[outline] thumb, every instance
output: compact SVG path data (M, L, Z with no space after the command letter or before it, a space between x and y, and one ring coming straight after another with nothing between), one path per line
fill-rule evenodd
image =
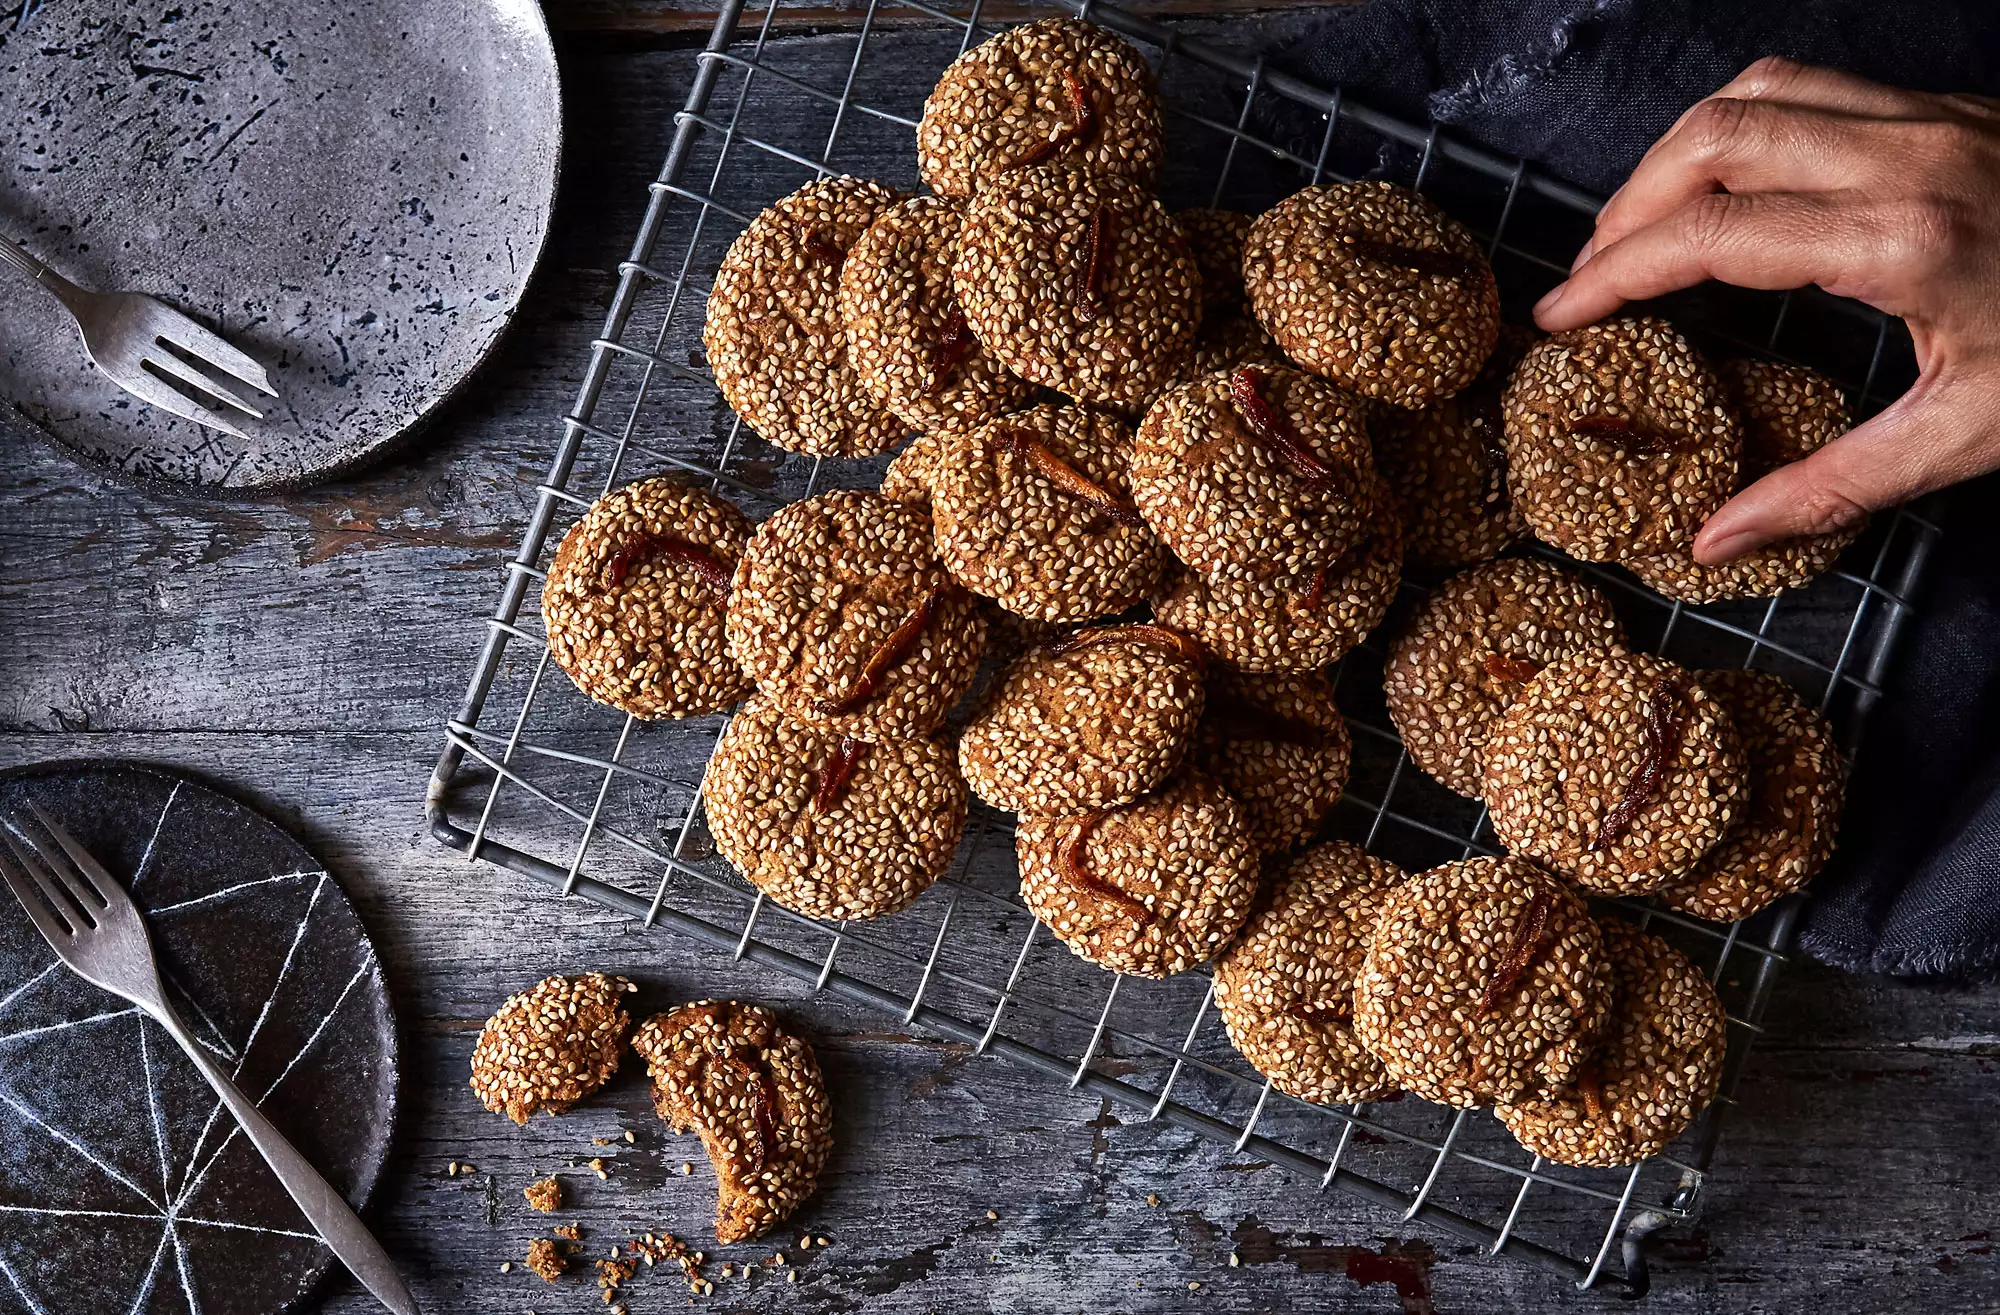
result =
M1850 527L1869 513L2000 467L2000 388L1986 378L1954 378L1942 373L1924 378L1884 411L1803 459L1778 468L1740 492L1709 519L1693 543L1694 557L1703 565L1716 566L1771 543L1791 538L1825 534Z

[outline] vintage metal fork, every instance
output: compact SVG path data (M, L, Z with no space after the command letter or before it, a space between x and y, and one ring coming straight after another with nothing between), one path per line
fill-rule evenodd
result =
M248 436L217 408L225 408L259 420L264 413L243 395L245 386L274 398L278 397L262 365L189 317L148 296L134 293L99 293L84 289L58 274L4 235L0 235L0 261L30 275L62 302L75 321L90 360L117 385L142 400L187 419L247 440Z
M367 1289L396 1315L417 1315L417 1307L386 1253L339 1194L286 1139L185 1027L164 993L147 930L129 893L64 829L32 802L27 806L60 856L17 817L0 822L0 835L19 866L0 858L0 874L64 964L86 980L135 1004L173 1037L205 1076L317 1232Z

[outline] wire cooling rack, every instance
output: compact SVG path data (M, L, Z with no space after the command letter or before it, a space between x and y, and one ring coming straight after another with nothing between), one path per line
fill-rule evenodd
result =
M529 521L426 798L434 834L453 848L968 1046L1110 1102L1129 1116L1168 1123L1295 1172L1308 1188L1341 1190L1465 1241L1634 1295L1647 1290L1646 1237L1696 1216L1724 1114L1793 934L1798 898L1725 928L1634 903L1625 908L1708 968L1730 1013L1732 1044L1720 1101L1667 1154L1626 1170L1573 1170L1528 1156L1490 1116L1408 1100L1329 1110L1279 1095L1227 1046L1204 972L1156 982L1108 975L1072 957L1029 917L1016 896L1010 819L977 805L953 872L907 910L875 923L819 924L772 905L715 856L699 820L698 782L725 719L641 724L588 702L551 664L533 607L545 551L596 496L631 479L671 471L713 482L757 517L827 486L872 487L886 461L826 464L773 451L720 403L698 349L707 286L729 241L762 207L817 175L854 171L915 189L913 136L923 97L948 60L991 33L979 15L907 0L871 0L857 34L798 42L773 35L778 0L727 0L704 50L641 226ZM1133 39L1156 65L1169 111L1168 202L1258 210L1307 182L1371 173L1418 185L1486 237L1509 306L1516 313L1558 277L1588 230L1597 200L1532 168L1268 68L1254 56L1089 0L1067 7ZM1874 702L1937 529L1919 513L1884 516L1826 578L1775 600L1701 607L1667 603L1620 571L1582 567L1608 589L1636 644L1697 667L1754 666L1779 673L1827 709L1850 751ZM1380 705L1380 641L1351 654L1334 673L1356 743L1353 781L1328 830L1415 869L1495 848L1483 811L1413 770ZM1907 340L1885 316L1819 294L1743 294L1712 288L1678 300L1669 313L1712 346L1803 361L1836 376L1869 413L1908 376Z

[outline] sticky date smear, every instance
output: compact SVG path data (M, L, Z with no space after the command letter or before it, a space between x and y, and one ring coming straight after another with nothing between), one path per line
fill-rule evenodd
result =
M1310 749L1323 748L1328 734L1319 727L1299 719L1284 715L1262 705L1210 691L1206 704L1206 712L1226 738L1236 740L1252 740L1293 745Z
M912 650L953 588L949 583L933 588L905 621L885 638L868 660L859 678L847 694L837 699L820 699L815 706L822 715L840 715L853 712L874 697L887 673Z
M1006 448L1024 459L1036 472L1062 492L1092 505L1120 525L1139 527L1143 522L1135 506L1123 496L1093 480L1062 459L1037 437L1020 430L1008 430L1005 441Z
M1352 1024L1352 998L1339 998L1324 1004L1312 1004L1302 1001L1295 1001L1285 1006L1282 1012L1306 1022L1322 1026Z
M1529 965L1545 932L1555 896L1547 891L1538 891L1530 900L1520 919L1474 1010L1474 1017L1485 1017L1516 986Z
M1100 119L1089 89L1078 74L1070 69L1062 72L1069 115L1068 122L1059 126L1046 138L1021 156L1009 167L1018 168L1042 163L1069 144L1087 144L1096 137L1100 127Z
M1205 652L1199 643L1190 637L1162 626L1141 623L1137 624L1095 627L1078 631L1051 641L1046 650L1054 655L1062 655L1099 644L1119 640L1129 640L1161 647L1189 661L1202 662L1205 658Z
M1254 367L1243 367L1234 372L1230 380L1231 400L1252 435L1274 451L1297 479L1313 488L1334 493L1342 493L1342 482L1335 470L1312 450L1288 417L1266 400L1263 390L1266 375Z
M1086 850L1088 839L1109 813L1100 811L1079 816L1058 851L1058 867L1062 881L1073 889L1085 892L1117 906L1142 928L1154 922L1157 916L1146 904L1118 887L1095 877L1089 870Z
M936 396L944 390L959 366L968 354L974 339L962 310L955 301L951 305L931 353L930 362L930 381L925 390L925 396Z
M801 244L809 255L839 271L844 264L846 252L837 242L831 229L826 226L815 226L805 230Z
M1641 729L1641 756L1618 801L1606 812L1585 852L1598 853L1617 841L1659 791L1680 746L1688 714L1682 675L1670 675L1657 682L1648 700Z
M810 807L814 815L824 815L838 806L859 763L869 749L868 742L845 736L819 770Z
M1583 1102L1587 1117L1594 1119L1601 1118L1605 1110L1602 1078L1594 1063L1576 1077L1574 1084Z
M1442 278L1455 282L1475 281L1480 273L1480 263L1474 259L1443 250L1412 247L1359 237L1348 237L1347 245L1359 259L1369 263L1411 270L1423 275Z
M1095 322L1103 312L1103 286L1110 263L1111 225L1109 212L1101 205L1093 208L1085 235L1083 249L1074 268L1073 291L1078 319L1086 323Z
M1503 683L1523 683L1532 679L1542 670L1542 665L1528 660L1495 653L1487 653L1481 662L1488 676Z
M1678 452L1682 445L1679 439L1633 418L1607 415L1588 415L1569 421L1568 431L1571 435L1618 448L1637 455L1655 455Z
M748 1153L752 1147L746 1147L747 1172L757 1174L775 1157L777 1149L776 1102L771 1080L761 1064L746 1056L743 1049L737 1049L724 1058L724 1063L745 1079L749 1087L749 1112L755 1133L754 1155Z
M704 585L719 596L725 597L730 593L733 569L707 547L676 536L639 533L624 540L604 565L602 575L605 588L614 589L622 585L633 567L642 560L657 557L692 569Z

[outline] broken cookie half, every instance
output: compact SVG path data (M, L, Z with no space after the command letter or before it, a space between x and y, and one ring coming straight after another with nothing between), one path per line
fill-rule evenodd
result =
M759 1006L725 1001L702 1001L651 1017L638 1027L632 1042L648 1066L656 1112L678 1132L697 1131L720 1181L715 1235L724 1244L754 1238L791 1213L813 1190L831 1148L831 1112L819 1066L808 1043L782 1030L772 1012Z

